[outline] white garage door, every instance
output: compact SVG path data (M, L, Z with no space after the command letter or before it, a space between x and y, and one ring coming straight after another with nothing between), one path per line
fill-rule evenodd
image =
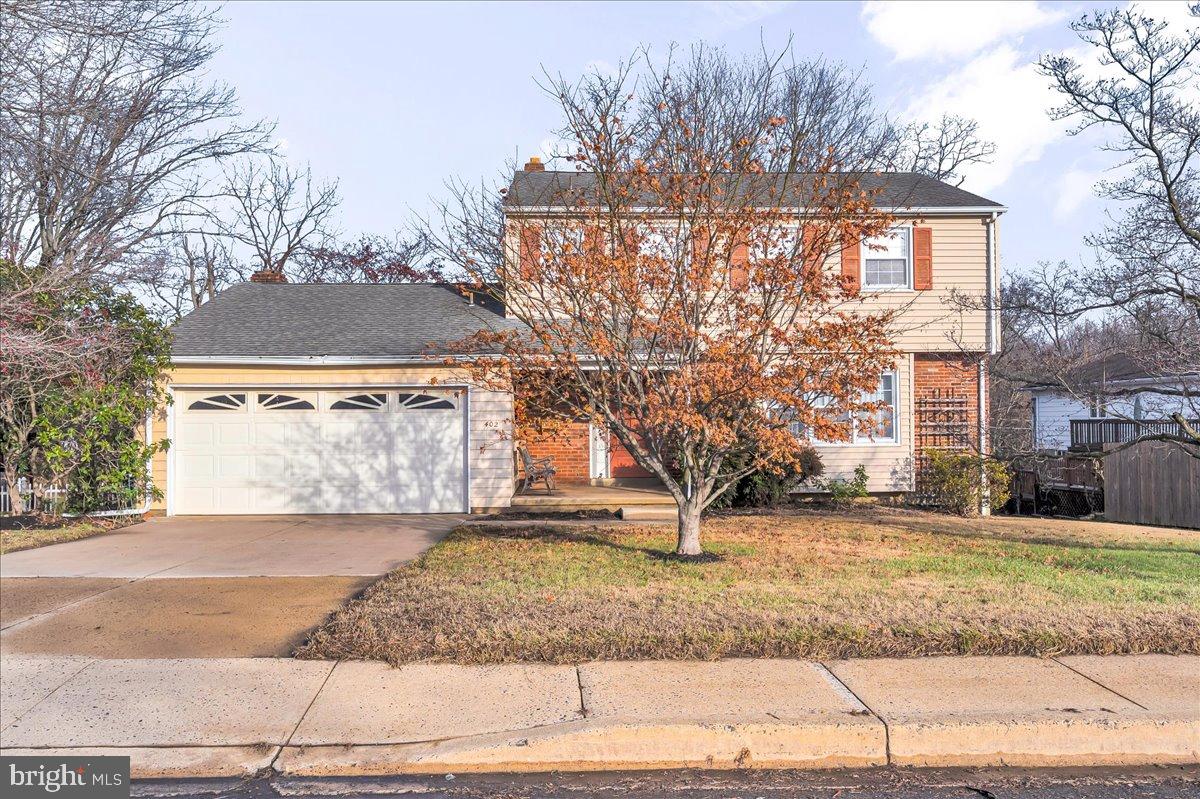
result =
M388 513L462 512L466 508L465 429L465 393L455 390L424 388L398 389L361 388L309 390L232 388L175 392L173 511L179 514Z

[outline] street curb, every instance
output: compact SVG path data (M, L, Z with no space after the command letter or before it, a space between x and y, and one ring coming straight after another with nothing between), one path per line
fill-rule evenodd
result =
M1200 763L1200 719L1147 714L1115 716L1105 712L1082 712L1065 717L1059 712L1036 716L935 718L888 719L891 764L901 766L971 767L992 766L1040 767L1045 766L1122 766L1167 765Z
M249 777L269 767L279 754L280 747L275 745L254 746L127 747L20 748L1 748L0 753L7 756L72 757L128 756L131 761L131 775L132 779L218 777Z
M879 719L864 715L831 722L823 718L774 723L692 722L578 721L531 730L410 744L285 746L274 766L281 773L300 776L373 775L405 773L579 771L666 768L801 768L812 769L887 765L885 729Z
M412 774L626 770L685 768L732 769L825 769L879 766L962 767L1065 767L1171 765L1200 763L1200 719L1149 714L1114 718L1109 714L1087 713L1065 719L1051 716L895 719L886 725L874 715L852 716L836 722L818 718L776 723L706 722L640 723L633 721L579 721L526 730L425 742L382 744L326 744L305 746L4 748L4 755L126 755L132 758L132 775L138 778L249 776L271 765L279 773L296 777L369 776Z

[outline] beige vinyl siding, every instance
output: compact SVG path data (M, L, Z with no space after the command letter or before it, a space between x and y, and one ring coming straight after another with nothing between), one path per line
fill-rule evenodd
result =
M276 386L467 385L470 381L464 370L438 366L354 366L180 365L173 369L167 379L167 386L223 386L268 387ZM470 472L470 504L472 508L508 507L513 493L513 461L511 435L513 411L511 394L471 386L468 391L469 435L467 460ZM152 471L155 485L164 492L164 498L151 506L165 511L168 473L168 453L159 453L153 458ZM168 435L165 409L154 418L153 435L157 440Z
M912 356L906 355L898 359L896 368L899 388L898 409L899 442L895 443L862 444L814 445L824 466L823 479L851 479L858 464L865 464L869 476L868 491L882 493L912 490L913 472L914 409ZM806 487L801 492L811 492L814 488Z
M985 216L941 217L916 219L918 225L932 228L933 288L928 290L863 291L865 309L895 308L901 310L893 326L893 343L901 351L983 351L986 346L986 313L981 307L987 291L987 241ZM955 295L972 298L977 306L965 311L955 306ZM912 225L914 219L900 219L897 224ZM840 261L835 257L834 267L839 269Z
M987 347L986 318L983 301L987 294L987 215L976 214L956 216L897 217L896 225L918 225L932 228L932 262L933 288L925 291L905 290L874 291L864 288L861 303L851 303L867 312L890 308L900 310L892 326L893 345L902 352L982 352ZM519 255L519 241L514 229L510 227L506 239L509 261L516 264ZM841 269L840 252L828 258L827 268L836 273ZM955 297L972 299L972 307L964 309ZM518 301L519 292L510 291L511 302ZM998 220L996 233L998 243Z

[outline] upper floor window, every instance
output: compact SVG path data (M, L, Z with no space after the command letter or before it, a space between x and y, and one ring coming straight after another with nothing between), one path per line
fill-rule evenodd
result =
M863 274L862 286L868 289L891 289L911 287L912 261L911 238L911 229L906 227L898 227L881 236L868 239L863 243L862 252Z

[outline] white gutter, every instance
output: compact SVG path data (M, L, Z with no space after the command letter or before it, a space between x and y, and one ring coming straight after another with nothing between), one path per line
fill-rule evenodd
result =
M979 512L981 516L990 516L990 489L987 478L986 461L988 450L987 431L987 422L988 416L986 378L987 373L986 358L980 358L977 365L977 411L980 467L980 503Z
M996 228L998 221L998 213L993 213L985 220L986 242L985 250L987 295L985 329L986 351L993 355L1000 353L1000 340L999 319L998 260Z
M436 365L447 358L457 361L468 361L483 357L503 357L497 354L488 354L481 353L469 355L418 356L233 356L219 355L197 356L172 356L172 364L247 365L289 365L340 366L409 364Z

